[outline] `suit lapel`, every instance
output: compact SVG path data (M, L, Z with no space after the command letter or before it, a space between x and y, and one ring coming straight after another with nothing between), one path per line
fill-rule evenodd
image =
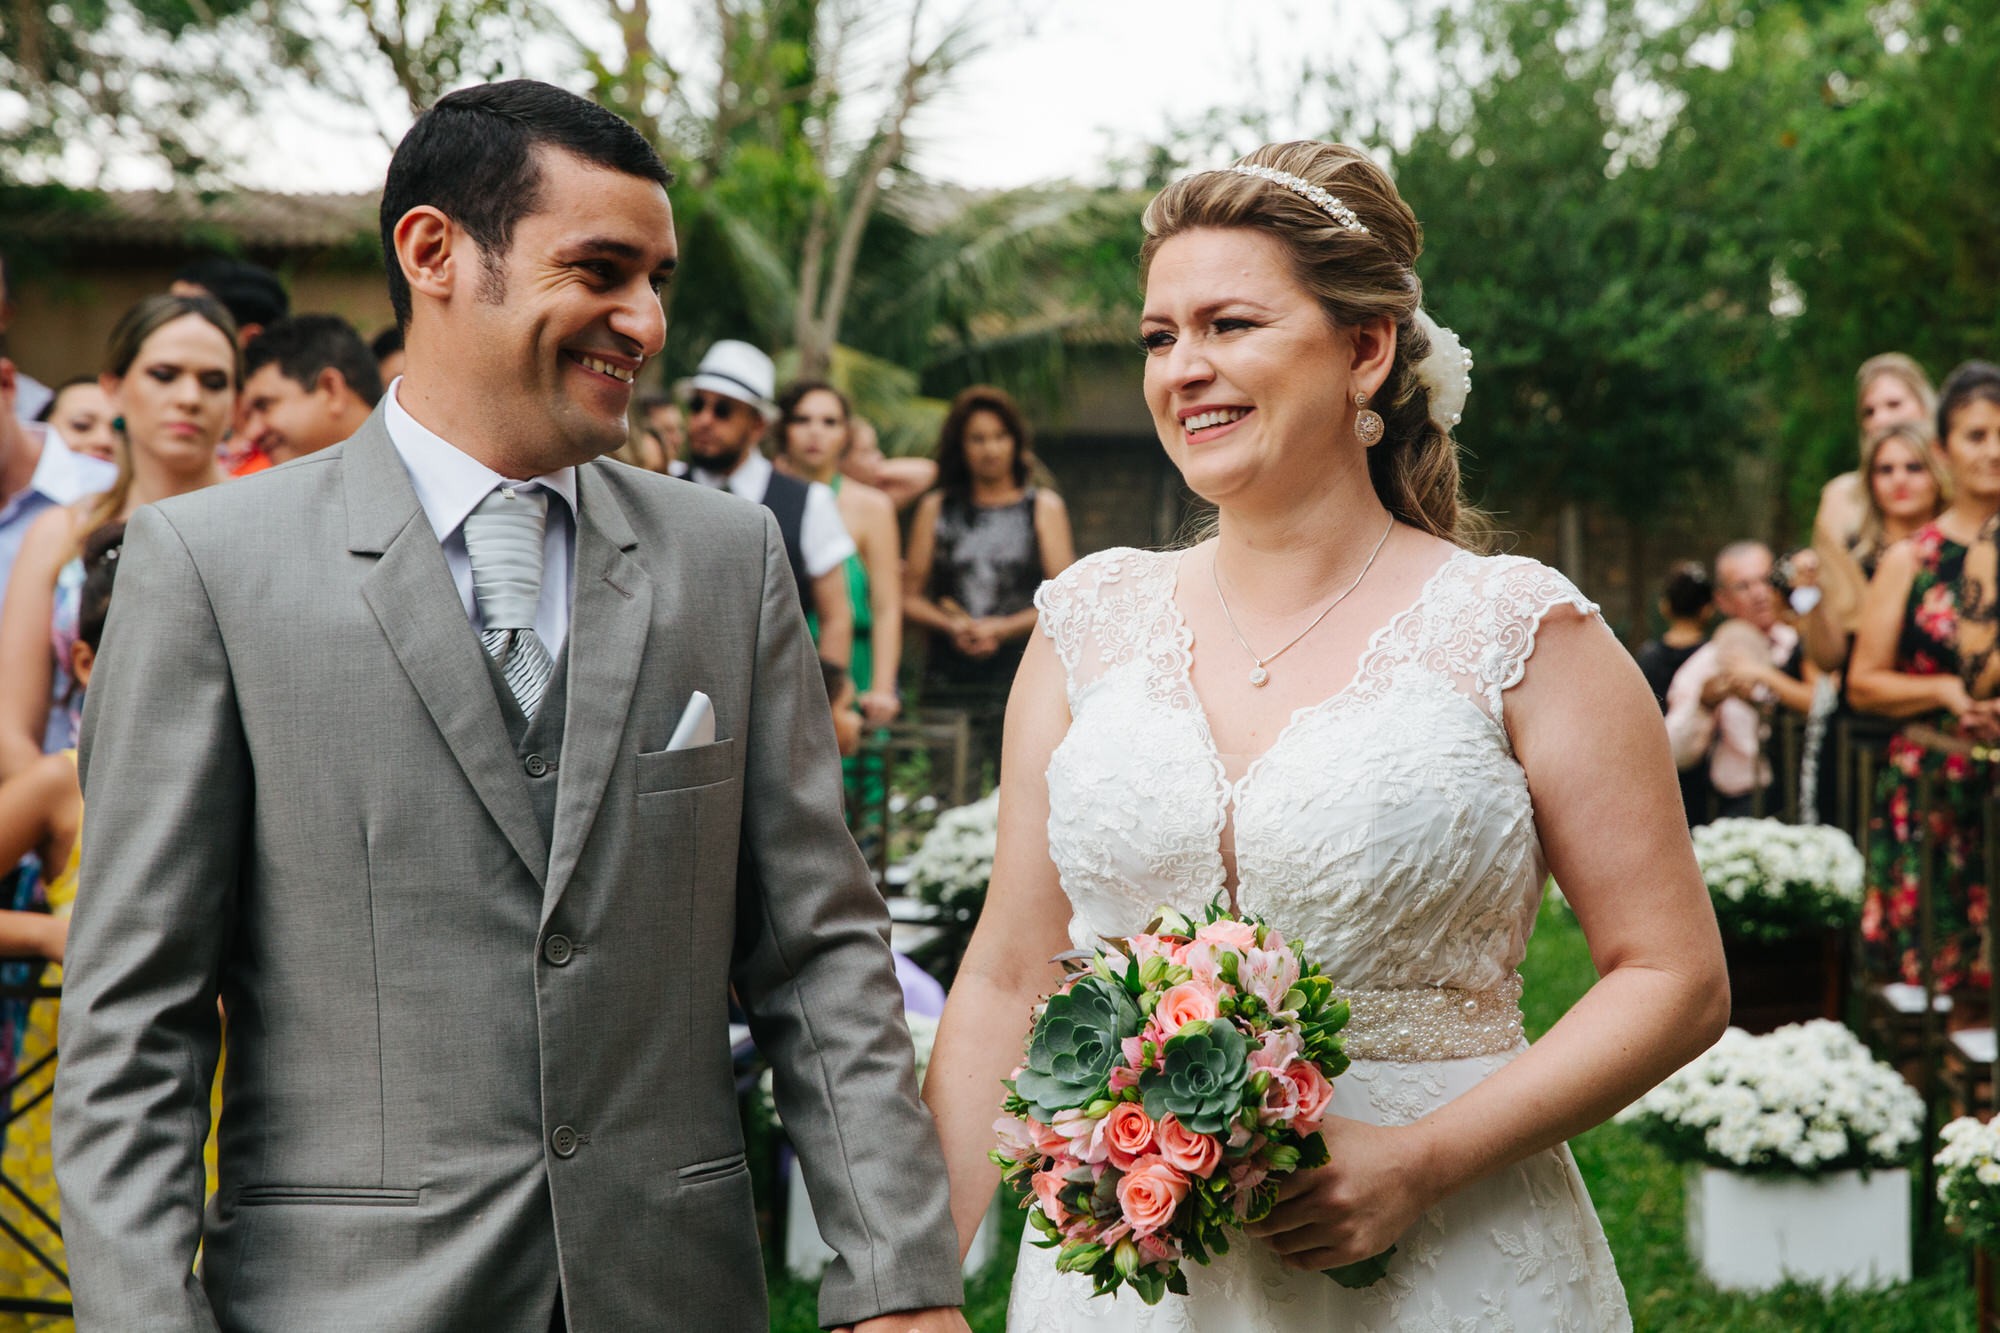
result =
M579 467L576 572L568 645L567 699L552 846L543 908L545 921L567 887L597 817L612 770L624 751L623 740L654 613L654 584L643 568L627 554L637 542L611 489L594 465Z
M447 564L378 412L345 448L344 461L351 551L380 555L378 563L363 580L362 591L394 653L484 806L539 884L547 884L548 850L514 754L478 641L471 631Z

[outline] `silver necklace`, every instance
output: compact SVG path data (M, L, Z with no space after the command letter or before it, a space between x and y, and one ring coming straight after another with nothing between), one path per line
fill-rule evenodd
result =
M1211 574L1219 606L1235 640L1254 664L1248 678L1250 686L1261 688L1268 683L1270 676L1267 666L1312 632L1342 601L1355 590L1371 568L1394 526L1394 515L1355 580L1337 596L1296 636L1274 652L1261 656L1248 644L1231 614L1221 588L1217 561L1211 560Z

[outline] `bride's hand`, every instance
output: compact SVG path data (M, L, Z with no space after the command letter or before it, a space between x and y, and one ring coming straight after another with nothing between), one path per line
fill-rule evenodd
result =
M1419 1186L1424 1177L1416 1153L1416 1136L1406 1129L1380 1126L1332 1116L1320 1128L1332 1160L1325 1167L1288 1176L1279 1185L1280 1202L1264 1220L1245 1229L1270 1245L1290 1268L1313 1271L1360 1262L1389 1250L1433 1201Z

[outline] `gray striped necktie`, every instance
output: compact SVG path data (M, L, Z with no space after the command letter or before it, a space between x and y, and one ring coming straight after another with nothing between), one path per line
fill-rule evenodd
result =
M524 715L533 718L549 683L554 665L534 625L544 571L543 550L548 493L540 488L525 489L503 486L488 494L464 521L463 532L471 565L476 599L483 625L482 644L495 660Z

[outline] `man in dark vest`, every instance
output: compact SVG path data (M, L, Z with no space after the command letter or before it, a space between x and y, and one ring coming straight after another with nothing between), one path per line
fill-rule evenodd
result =
M857 550L841 519L834 494L825 484L805 482L777 471L757 446L777 418L774 366L769 356L749 343L722 339L708 349L694 375L680 386L687 397L686 439L692 480L768 507L777 520L804 609L816 617L820 660L845 671L851 659L853 616L844 564Z

